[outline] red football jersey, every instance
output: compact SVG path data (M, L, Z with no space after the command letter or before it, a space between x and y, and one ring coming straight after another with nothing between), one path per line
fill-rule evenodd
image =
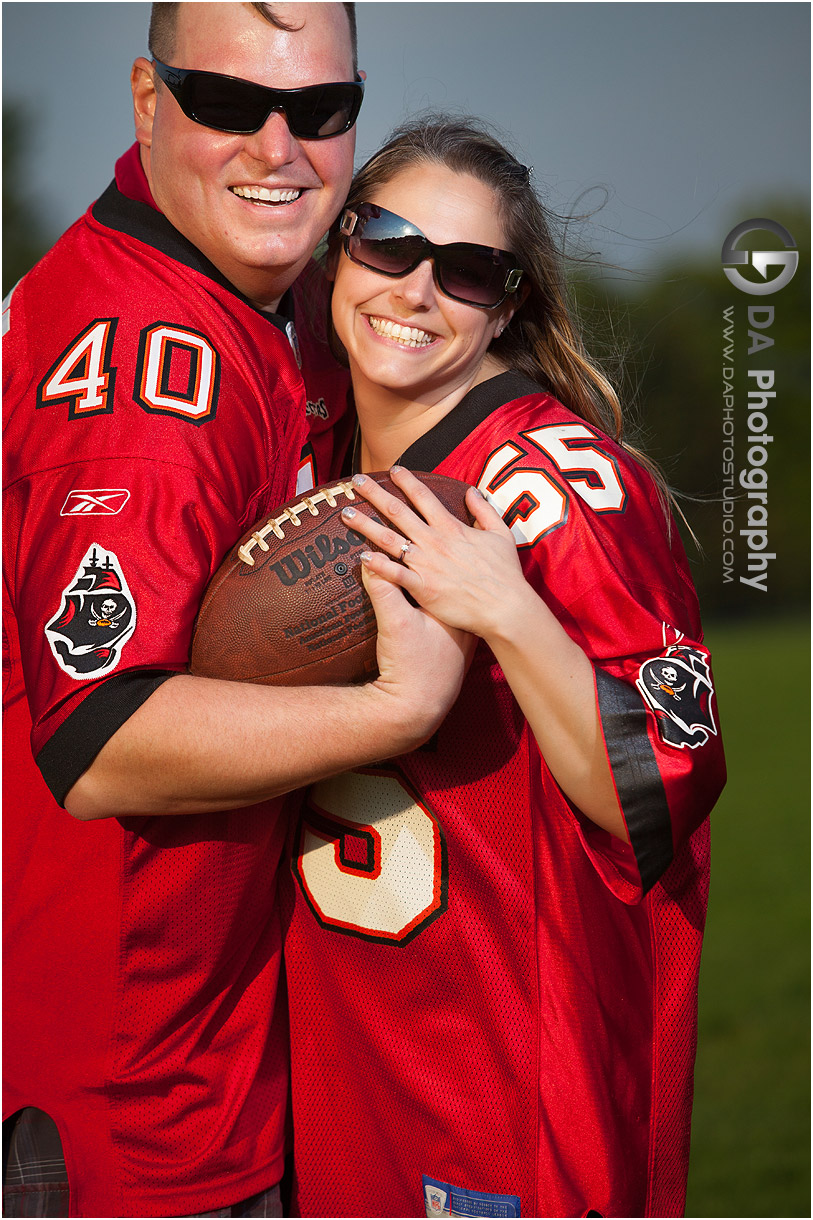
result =
M294 847L286 949L291 1027L296 1209L302 1215L630 1216L682 1214L688 1151L699 959L707 896L708 814L724 782L724 766L709 666L686 560L674 526L670 540L652 481L622 449L518 374L506 374L475 388L456 409L399 459L408 468L442 473L480 486L513 528L526 577L595 664L597 707L631 847L584 819L559 790L490 650L481 642L460 697L434 739L415 753L318 784L311 790Z
M166 678L186 667L195 614L208 582L229 546L254 520L293 495L308 428L305 400L318 405L321 428L306 453L309 462L333 462L329 430L346 409L348 377L319 354L305 326L295 355L291 318L263 314L237 293L153 206L135 147L117 164L117 181L14 290L5 318L5 578L7 650L5 740L5 1114L30 1104L48 1112L59 1126L71 1183L71 1215L184 1215L223 1206L275 1184L282 1172L288 1079L284 1012L277 1002L281 946L275 882L285 833L278 802L212 815L76 822L57 805L111 735Z

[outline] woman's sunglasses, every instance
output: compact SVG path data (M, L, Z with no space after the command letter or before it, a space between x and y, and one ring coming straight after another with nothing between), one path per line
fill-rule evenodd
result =
M203 71L178 69L153 59L156 71L175 98L184 114L194 121L216 130L237 134L254 134L264 125L272 111L283 111L292 136L300 139L315 140L331 138L349 131L356 121L363 98L364 86L362 81L319 84L291 90L277 90L240 78Z
M386 276L399 277L408 274L427 258L432 260L435 283L441 292L454 300L484 308L495 308L519 287L523 274L514 255L503 250L465 242L438 245L429 241L415 225L377 205L362 203L344 211L340 228L345 252L352 261Z

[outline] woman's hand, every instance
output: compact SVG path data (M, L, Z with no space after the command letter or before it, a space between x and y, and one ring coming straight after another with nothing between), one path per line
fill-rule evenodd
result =
M394 482L426 520L371 480L357 475L356 488L392 525L376 523L361 513L344 510L344 521L384 551L361 557L367 570L404 589L435 618L451 627L463 628L487 640L529 724L549 769L569 799L590 819L620 839L629 840L611 776L596 707L592 663L524 577L510 529L474 487L468 490L465 500L475 520L474 529L458 521L416 477L397 466L390 473Z
M367 569L407 591L419 605L444 623L489 639L501 634L514 609L537 597L524 578L511 531L475 487L468 489L466 503L476 523L473 529L449 513L429 488L403 467L393 467L389 475L418 512L364 476L355 476L356 490L392 524L381 524L350 508L342 511L345 522L380 548L379 552L364 552L361 558Z

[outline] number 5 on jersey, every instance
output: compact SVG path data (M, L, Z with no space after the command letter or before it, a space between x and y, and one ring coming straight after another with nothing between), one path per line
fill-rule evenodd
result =
M568 495L544 469L523 467L508 471L510 467L529 452L512 442L506 442L490 456L477 484L510 527L518 546L530 546L567 520ZM521 437L550 458L576 493L597 513L623 512L626 504L626 494L616 462L600 450L595 433L583 424L558 424L545 426L520 433Z
M391 770L369 769L344 774L316 785L309 794L292 867L311 911L323 927L368 940L404 946L446 910L448 885L446 842L438 820L407 786L402 776Z

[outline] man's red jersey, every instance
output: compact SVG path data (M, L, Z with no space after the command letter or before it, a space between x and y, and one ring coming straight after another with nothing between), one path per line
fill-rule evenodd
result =
M265 315L234 290L154 207L135 147L116 165L116 182L15 288L5 318L5 575L7 663L5 701L5 1112L35 1105L52 1116L60 1130L70 1179L72 1215L185 1215L235 1202L274 1184L282 1175L288 1070L284 1012L277 1003L281 941L275 879L285 836L279 801L226 813L76 822L58 804L112 734L163 681L186 668L194 619L205 588L228 548L250 523L292 496L309 431L305 406L320 425L306 448L307 478L332 461L330 426L345 413L348 378L321 354L305 324L295 345L292 318Z
M442 473L480 486L513 528L526 577L595 664L597 704L607 753L632 845L616 840L582 816L560 792L490 650L481 642L460 697L434 739L413 754L317 784L311 791L294 846L286 954L291 1018L296 1210L301 1215L658 1216L682 1214L688 1153L699 960L707 897L709 813L724 783L724 765L710 670L686 559L674 525L670 533L651 478L617 445L518 374L506 374L473 389L456 409L399 459L408 468Z

